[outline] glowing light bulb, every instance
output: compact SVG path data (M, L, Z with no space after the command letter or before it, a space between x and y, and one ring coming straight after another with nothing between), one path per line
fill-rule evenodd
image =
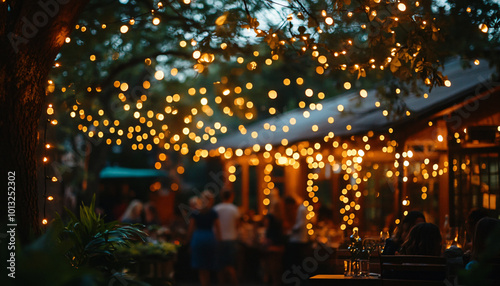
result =
M120 28L120 32L123 34L127 33L129 29L127 25L122 25Z
M360 96L363 98L366 98L368 95L366 90L362 89L360 92Z
M479 26L479 30L480 28L481 32L485 33L489 33L488 32L489 29L487 25L483 23L484 24L480 24Z
M160 71L156 71L154 77L156 78L154 79L161 80L164 78L164 74L163 71L159 70Z

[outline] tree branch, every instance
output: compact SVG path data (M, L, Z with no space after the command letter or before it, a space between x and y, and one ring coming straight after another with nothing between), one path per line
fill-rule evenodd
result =
M148 55L143 55L133 58L114 67L110 71L105 79L101 81L101 86L106 86L113 82L117 75L118 75L127 69L135 66L141 63L143 63L146 58L154 58L160 55L174 55L179 57L183 57L187 59L190 59L190 54L184 52L174 51L168 51L164 52L160 51L155 52Z

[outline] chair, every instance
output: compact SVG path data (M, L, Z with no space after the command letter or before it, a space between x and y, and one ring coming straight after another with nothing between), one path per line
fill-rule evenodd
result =
M446 264L446 259L443 257L414 255L399 255L395 256L391 255L381 255L380 258L381 276L384 286L400 285L411 286L423 285L438 286L445 285L446 273L447 269Z

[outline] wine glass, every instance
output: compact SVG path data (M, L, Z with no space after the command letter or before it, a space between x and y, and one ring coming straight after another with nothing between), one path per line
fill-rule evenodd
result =
M391 237L388 230L384 230L380 232L380 244L379 249L380 247L380 252L383 252L386 240Z

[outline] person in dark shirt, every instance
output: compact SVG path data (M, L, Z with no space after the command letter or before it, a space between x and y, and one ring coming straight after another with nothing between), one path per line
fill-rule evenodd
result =
M407 239L403 244L401 248L400 254L405 255L418 255L437 256L441 256L441 251L442 239L439 228L435 225L431 223L421 223L414 226L410 231L407 237Z
M285 243L286 239L284 233L284 211L282 202L278 195L274 195L274 199L269 206L269 211L264 219L266 230L265 235L266 239L265 246L265 255L263 258L263 269L272 281L272 285L282 285L281 277L283 270L282 259L283 261L283 254L285 247ZM272 194L276 192L276 190L272 190Z
M204 191L201 196L202 208L198 211L194 211L190 219L190 223L189 227L188 236L191 240L190 244L191 250L191 264L193 268L199 270L200 285L205 286L210 284L210 271L216 270L216 244L217 240L220 240L220 226L217 212L212 208L214 199L212 193L208 191Z
M405 217L400 225L397 229L395 234L393 238L390 238L386 240L382 255L395 255L400 250L401 246L406 239L412 227L417 224L426 222L425 217L422 212L418 211L410 211Z

